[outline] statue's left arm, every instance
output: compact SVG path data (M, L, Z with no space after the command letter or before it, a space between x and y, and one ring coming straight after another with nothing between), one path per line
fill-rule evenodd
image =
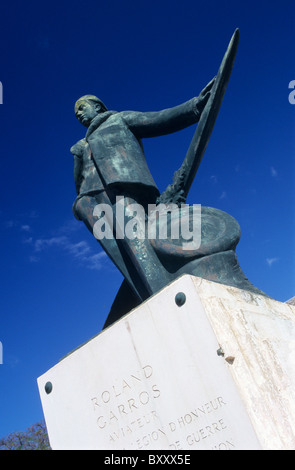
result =
M171 133L181 130L199 121L202 112L209 98L214 79L202 90L199 96L177 106L163 110L154 112L140 112L130 111L122 112L121 114L131 131L139 138L154 137Z

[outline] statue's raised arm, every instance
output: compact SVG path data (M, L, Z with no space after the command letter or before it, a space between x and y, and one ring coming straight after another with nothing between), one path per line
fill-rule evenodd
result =
M201 92L199 96L191 99L177 106L162 110L161 111L149 112L123 111L121 115L130 130L139 138L144 138L155 137L172 133L179 131L198 122L210 96L210 90L212 89L215 79L212 79Z

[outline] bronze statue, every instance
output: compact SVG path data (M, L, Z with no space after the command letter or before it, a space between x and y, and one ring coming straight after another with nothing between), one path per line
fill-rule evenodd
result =
M91 95L84 96L75 103L75 113L80 122L88 128L85 139L78 142L71 150L74 155L74 171L76 187L78 195L74 205L74 212L77 218L83 220L92 233L94 224L93 209L98 204L110 204L115 210L116 196L124 195L125 202L131 204L135 202L146 208L148 204L155 203L160 193L146 163L141 139L145 137L153 137L174 132L197 122L209 97L213 81L201 92L199 98L194 98L179 106L161 111L144 113L131 111L116 112L107 110L104 104L97 98ZM119 240L114 235L114 239L101 239L100 243L125 277L136 286L142 299L146 298L172 279L168 272L156 263L157 272L151 272L150 264L155 255L153 249L147 244L145 248L149 253L149 259L140 263L144 274L142 278L137 266L136 273L132 273L134 266L129 262L127 252L136 248L127 238L123 241ZM136 258L140 261L139 252Z
M144 213L139 224L144 225L145 220L149 218L148 205L175 204L180 208L172 213L169 223L172 227L174 214L180 211L184 217L191 219L190 208L183 208L186 197L202 158L212 131L231 72L237 48L239 34L238 29L234 34L216 77L202 90L199 96L177 106L156 112L110 111L100 99L92 95L84 95L75 103L75 114L78 119L87 129L86 136L72 147L71 151L74 156L74 174L77 196L73 208L76 218L83 221L93 235L98 218L96 207L112 207L112 215L105 219L105 230L112 235L98 239L103 248L125 278L105 325L105 327L182 274L192 274L226 284L258 291L245 277L239 266L235 252L240 235L240 227L232 217L225 213L212 208L202 207L201 240L200 246L186 252L181 241L143 238L120 236L121 227L114 223L118 210L118 200L123 197L124 213L124 223L132 217L132 207L136 204L143 207ZM161 195L149 170L144 154L142 139L173 133L192 125L199 122L198 126L182 166L175 174L173 183Z

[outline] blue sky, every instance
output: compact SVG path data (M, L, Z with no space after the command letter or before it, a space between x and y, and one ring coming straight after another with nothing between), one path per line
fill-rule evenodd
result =
M295 32L295 1L181 1L165 0L136 2L132 0L24 2L12 0L1 8L0 79L3 85L3 102L0 106L1 190L0 194L1 256L0 340L3 345L3 363L0 367L0 437L17 430L24 430L43 417L36 380L66 354L100 331L122 280L121 275L103 253L99 245L83 225L73 218L72 209L75 193L72 156L68 149L86 133L73 114L74 100L87 93L96 94L105 102L109 109L151 111L177 105L197 95L216 72L235 27L240 27L240 43L234 69L211 139L189 195L188 202L221 209L235 217L241 226L241 238L237 251L241 267L251 282L277 300L284 302L295 295L294 272L294 126L295 106L288 102L288 83L295 78L294 42ZM180 133L144 141L147 162L160 189L164 190L181 164L195 128L189 128Z

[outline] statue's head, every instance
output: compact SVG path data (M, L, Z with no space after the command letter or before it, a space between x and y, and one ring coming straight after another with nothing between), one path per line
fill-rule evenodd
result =
M75 106L75 114L77 118L85 127L89 127L90 124L93 118L99 114L107 111L107 109L103 102L100 99L93 95L84 95L76 101Z

